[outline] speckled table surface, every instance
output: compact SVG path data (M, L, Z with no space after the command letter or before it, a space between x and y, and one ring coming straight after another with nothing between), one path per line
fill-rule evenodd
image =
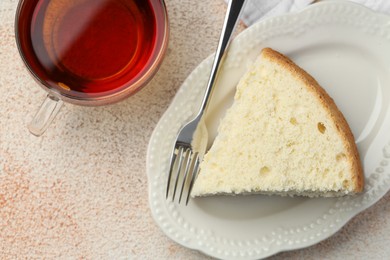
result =
M166 1L170 19L171 34L167 54L160 70L148 86L131 98L110 106L93 108L65 105L45 135L39 138L30 135L26 126L46 94L38 87L25 70L16 50L13 23L17 0L2 0L0 4L0 218L0 259L28 258L107 259L129 258L142 259L204 259L208 257L198 252L184 248L167 238L153 221L148 205L147 181L145 167L147 145L152 132L159 119L166 109L183 81L197 65L214 51L225 11L225 3L220 0L209 1L173 0ZM353 218L348 224L332 237L309 248L278 254L272 259L390 259L390 193L386 194L378 203ZM244 30L244 25L239 25L239 31Z

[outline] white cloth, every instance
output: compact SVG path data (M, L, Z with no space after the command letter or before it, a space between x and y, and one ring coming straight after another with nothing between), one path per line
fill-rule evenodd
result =
M304 8L308 5L315 1L313 0L247 0L247 2L241 18L246 25L249 26L256 22L268 17L280 15L285 13L294 12L298 11ZM376 11L382 12L390 15L390 0L338 0L341 1L350 1L361 4ZM224 0L227 2L228 0Z

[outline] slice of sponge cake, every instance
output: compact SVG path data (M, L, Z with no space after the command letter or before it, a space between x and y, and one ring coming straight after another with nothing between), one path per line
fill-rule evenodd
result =
M363 188L363 178L362 167L352 133L346 121L334 102L314 78L283 55L269 48L265 48L258 59L239 82L232 107L228 110L219 127L217 136L212 146L205 156L191 194L193 197L217 194L239 194L256 193L286 195L319 196L338 196L360 192Z

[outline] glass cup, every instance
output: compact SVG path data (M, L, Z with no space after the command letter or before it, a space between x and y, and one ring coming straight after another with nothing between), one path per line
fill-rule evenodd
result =
M17 46L22 60L33 77L48 94L28 127L31 133L37 136L43 134L62 106L63 102L86 106L98 106L117 102L135 93L148 83L154 75L162 61L168 42L169 27L166 7L163 0L20 0L16 13L15 28Z

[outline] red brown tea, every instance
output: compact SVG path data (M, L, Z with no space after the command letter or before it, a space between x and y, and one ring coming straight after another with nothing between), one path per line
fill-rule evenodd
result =
M153 57L158 52L163 36L157 34L157 28L162 21L162 17L156 16L156 9L163 7L147 0L31 0L24 2L20 12L18 24L18 35L24 59L32 73L45 85L50 88L55 88L70 95L85 96L91 95L96 96L118 91L139 79L152 63Z

